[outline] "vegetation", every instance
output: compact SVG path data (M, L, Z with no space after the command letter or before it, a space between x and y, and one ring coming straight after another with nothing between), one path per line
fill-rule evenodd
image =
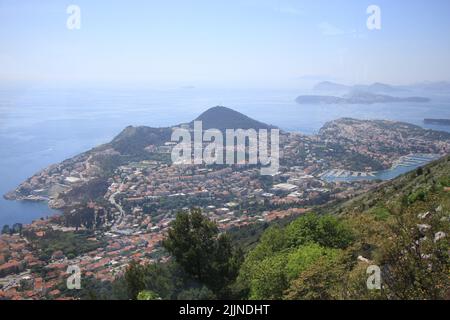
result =
M147 152L144 149L151 144L156 145L162 145L166 141L170 141L171 134L172 132L170 128L164 128L138 127L134 127L130 126L126 128L116 137L113 140L110 144L114 149L118 151L123 155L136 156L140 157L141 156L145 156Z
M8 225L7 224L2 227L1 234L21 234L23 229L23 225L20 223L16 223L11 227Z
M225 294L227 287L236 276L239 268L240 260L239 253L233 251L230 240L226 234L220 234L216 225L203 216L199 209L192 209L190 213L180 213L173 223L163 244L166 249L175 259L187 273L200 283L206 286L219 296Z
M24 236L28 239L33 247L37 249L40 254L40 258L45 261L50 260L55 252L60 251L67 257L71 258L96 249L106 245L106 242L89 239L94 235L90 232L85 231L71 232L65 232L49 229L41 237L32 232L24 232Z
M173 259L168 262L144 265L134 262L130 264L123 278L128 298L135 299L146 297L145 292L152 292L151 297L157 297L163 299L205 299L228 298L232 296L232 290L231 285L236 278L242 260L240 251L234 249L230 240L226 234L220 234L216 225L210 221L197 209L192 209L190 213L179 213L176 219L172 224L167 237L163 244L164 248L172 255Z
M333 263L337 262L344 249L352 242L352 233L341 221L334 217L328 216L318 216L311 213L299 218L284 228L274 227L267 230L262 237L259 243L247 256L240 271L239 279L248 289L250 299L282 299L291 282L297 278L300 274L318 261L323 259Z
M137 300L156 300L160 299L158 295L155 293L151 291L145 290L146 291L141 291L137 296Z
M375 298L396 299L444 299L449 297L449 287L448 271L450 266L448 254L449 244L450 195L449 191L450 161L448 157L387 183L377 189L347 202L326 207L320 213L330 213L340 220L340 229L351 231L337 233L345 236L342 242L333 243L333 237L316 236L316 241L322 241L321 245L334 247L340 250L337 254L317 260L302 270L296 279L289 282L289 288L282 294L285 299L371 299ZM306 218L301 218L278 232L266 231L257 247L249 252L243 266L247 265L263 243L271 243L283 249L279 244L284 242L283 238L292 237L292 231L301 238L309 239L320 231L313 223L300 223ZM366 285L367 277L366 271L369 265L377 265L381 267L382 290L368 290ZM263 259L274 259L279 253L271 253ZM252 282L246 281L251 293ZM276 282L272 288L280 287ZM310 234L304 230L312 230ZM364 258L358 260L359 255Z

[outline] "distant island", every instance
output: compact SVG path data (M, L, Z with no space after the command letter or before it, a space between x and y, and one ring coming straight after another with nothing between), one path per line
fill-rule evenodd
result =
M450 82L446 81L434 82L425 82L406 85L394 85L377 82L369 85L358 84L354 85L347 85L328 81L324 81L316 84L313 88L314 91L322 93L331 94L348 93L356 90L376 94L389 94L405 92L415 92L438 93L450 93Z
M352 86L328 81L324 81L319 83L314 86L313 90L318 92L327 93L346 93L354 91L361 91L376 94L380 93L385 94L389 94L391 93L409 91L405 88L391 85L382 83L374 83L370 85L352 85Z
M403 102L422 103L430 102L430 98L420 97L395 97L387 95L369 93L367 92L354 92L350 94L343 97L320 95L303 95L296 98L296 102L300 104L363 104L386 103L399 103Z
M450 126L450 119L431 119L427 118L429 119L424 119L424 124L439 125Z

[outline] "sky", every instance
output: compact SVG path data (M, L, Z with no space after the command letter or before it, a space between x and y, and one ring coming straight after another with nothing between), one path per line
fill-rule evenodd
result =
M381 82L396 84L406 84L424 81L450 80L450 0L308 0L105 0L19 0L0 0L0 82L24 81L41 83L137 84L222 87L233 88L294 88L308 82L327 80L342 82L347 84ZM381 9L381 30L368 30L366 23L368 18L367 7L375 4ZM80 29L69 30L66 26L70 16L67 12L68 5L77 5L80 9Z

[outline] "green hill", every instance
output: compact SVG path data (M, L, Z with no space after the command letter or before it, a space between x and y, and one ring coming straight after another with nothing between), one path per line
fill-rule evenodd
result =
M136 127L128 126L117 136L112 140L110 144L114 149L118 151L122 154L131 154L142 153L147 146L152 145L156 145L156 146L164 144L164 142L170 141L172 131L171 128L155 128L143 126Z
M450 156L386 183L374 190L344 203L332 205L320 210L322 214L309 214L299 218L284 227L274 226L265 231L256 247L247 254L237 281L239 288L247 298L258 299L448 299L450 292L448 272L450 268L448 235L450 230ZM369 266L378 266L381 272L381 289L369 290L366 283L369 276L367 272Z

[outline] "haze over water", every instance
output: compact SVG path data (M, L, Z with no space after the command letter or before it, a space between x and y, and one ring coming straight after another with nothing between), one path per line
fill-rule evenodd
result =
M161 90L104 88L100 89L79 89L14 87L0 88L0 195L13 189L27 178L51 164L57 163L100 144L108 142L127 125L144 125L156 127L169 126L192 120L208 108L218 105L230 107L260 121L275 125L287 131L297 131L307 134L317 133L325 122L344 117L350 117L360 119L383 119L407 122L423 126L423 118L450 118L450 97L432 97L431 103L421 104L328 105L297 105L293 99L304 92L292 90L225 90L194 88L177 88ZM0 226L17 222L28 223L35 219L56 213L43 203L7 201L0 198ZM427 126L427 128L450 131L450 127Z

